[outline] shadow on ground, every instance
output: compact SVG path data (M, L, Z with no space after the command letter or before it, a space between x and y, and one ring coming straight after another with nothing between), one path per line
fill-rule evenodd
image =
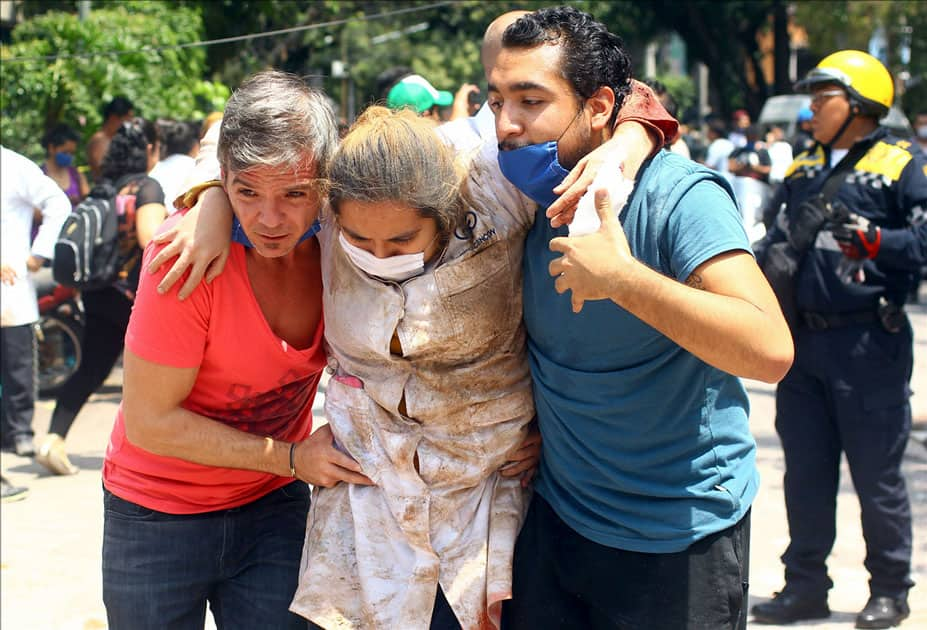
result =
M103 456L92 456L76 455L69 452L68 457L72 464L77 467L80 471L100 471L104 460ZM32 459L27 462L11 466L7 470L19 473L27 473L32 474L39 478L56 476Z

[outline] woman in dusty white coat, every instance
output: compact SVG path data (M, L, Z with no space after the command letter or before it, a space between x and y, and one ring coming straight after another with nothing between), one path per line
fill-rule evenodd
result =
M499 171L493 142L455 162L453 150L440 140L432 124L410 113L371 107L351 128L329 166L329 201L318 236L322 253L325 324L332 376L326 392L325 411L338 445L358 462L375 486L343 485L315 489L307 529L300 582L291 609L324 628L481 629L499 627L501 602L511 596L512 555L528 497L520 478L499 472L526 439L534 412L521 315L522 249L537 207L506 182ZM223 213L207 207L200 221Z
M366 487L344 484L319 491L313 501L304 550L304 572L292 608L323 627L427 628L446 600L463 629L498 626L500 602L511 595L511 556L527 500L519 478L504 478L498 471L524 439L534 409L521 315L521 263L523 240L536 209L505 186L493 186L485 168L497 169L495 156L466 164L466 183L457 175L451 150L442 143L429 123L409 112L394 112L377 107L369 109L344 139L329 167L331 227L320 232L327 337L332 375L326 394L326 414L338 441L376 485Z

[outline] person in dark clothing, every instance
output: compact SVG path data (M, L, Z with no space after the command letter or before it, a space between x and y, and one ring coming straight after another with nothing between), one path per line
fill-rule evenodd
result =
M836 537L835 516L841 454L845 454L861 508L871 597L856 619L856 628L889 628L909 616L907 594L913 583L910 576L912 543L911 508L900 464L911 429L910 382L913 358L912 329L902 307L919 268L927 262L927 159L905 139L895 137L877 121L888 113L893 97L893 78L879 61L862 51L841 51L827 57L798 85L811 90L815 147L797 156L770 206L781 209L765 238L754 246L758 260L771 275L778 255L790 246L798 259L796 275L778 293L783 306L794 304L795 363L776 391L776 426L785 456L784 492L791 540L783 556L786 586L770 600L752 608L755 622L778 624L830 616L826 595L833 584L827 574L826 561Z
M164 194L159 183L146 175L157 161L160 149L156 124L142 119L135 119L122 125L113 138L102 163L101 176L119 191L116 205L120 212L120 274L112 285L101 289L84 291L82 297L85 309L86 323L83 340L84 358L79 368L60 392L52 417L48 435L37 450L36 460L52 472L59 475L73 474L77 472L67 456L64 440L77 415L91 394L103 384L122 352L125 334L137 285L142 251L165 216Z
M746 142L744 146L737 148L730 154L728 170L734 177L746 177L767 183L772 166L772 161L764 143L760 141L758 128L754 125L749 127L745 130Z
M134 116L134 105L127 97L117 96L100 110L103 121L101 128L90 137L87 146L87 159L93 181L98 181L102 175L102 162L108 150L109 143L123 123L131 120Z

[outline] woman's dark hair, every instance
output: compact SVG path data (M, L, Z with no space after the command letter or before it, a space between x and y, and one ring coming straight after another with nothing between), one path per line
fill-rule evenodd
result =
M146 173L148 169L148 146L157 143L159 138L157 128L153 122L140 118L136 118L122 124L112 139L102 162L101 171L103 178L108 179L114 182L125 175L140 173Z
M46 155L49 155L48 146L60 146L70 141L77 143L80 138L78 133L71 127L63 123L58 123L48 130L43 136L41 140L42 145L46 150Z
M523 16L504 30L502 42L503 48L533 48L540 45L555 44L561 46L560 73L572 86L576 94L582 99L588 99L602 86L610 87L615 93L615 103L612 114L612 122L631 89L631 61L620 37L608 31L606 27L588 14L568 6L541 9Z
M188 155L198 141L200 123L170 120L161 120L158 124L162 147L162 156L166 157L175 154Z

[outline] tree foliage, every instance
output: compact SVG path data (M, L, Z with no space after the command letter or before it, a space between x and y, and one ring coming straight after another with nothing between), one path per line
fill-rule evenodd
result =
M87 136L100 124L99 106L120 93L134 99L143 115L188 118L222 107L230 87L257 70L273 67L312 77L313 84L324 89L342 109L356 111L377 98L377 75L393 66L406 66L428 78L436 87L453 91L463 82L484 84L478 51L485 28L498 14L515 9L534 9L555 4L549 1L419 0L317 0L310 2L255 0L95 1L87 21L77 20L75 0L31 0L22 7L27 19L13 30L13 44L2 47L2 136L4 143L38 156L37 139L48 124L61 120L82 128ZM927 3L916 0L746 1L678 0L575 0L568 3L592 14L624 39L639 72L646 43L675 31L686 41L689 61L703 61L709 69L714 109L725 115L742 106L756 113L767 96L790 87L782 75L786 65L778 63L776 86L765 84L757 35L777 27L778 44L781 48L786 7L795 7L794 20L808 31L810 48L806 61L815 60L836 49L850 47L866 49L874 27L885 24L892 71L908 70L911 74L905 99L908 104L927 103ZM683 107L694 100L694 86L688 78L674 77L658 66L657 75ZM227 43L178 49L170 45L262 33L303 26L310 28ZM47 61L13 62L9 58L118 51L125 54ZM905 67L897 55L906 28L912 28L910 63ZM346 64L345 77L333 76L333 61Z
M176 49L169 46L200 40L203 22L196 7L174 7L166 3L135 1L106 4L92 11L88 19L80 21L74 13L50 11L24 21L13 30L11 45L0 48L2 79L0 137L4 144L35 158L44 154L39 141L45 129L57 122L65 122L80 130L86 140L102 123L100 107L117 95L127 96L136 104L136 112L147 117L196 118L224 105L228 89L202 79L205 73L205 51L201 48Z
M902 97L902 105L909 115L913 115L915 109L923 110L927 101L927 4L921 0L900 0L884 1L862 0L830 0L815 2L796 3L795 19L807 30L810 51L815 62L836 50L849 49L868 50L870 39L876 29L881 27L887 41L888 65L891 72L906 79L907 88ZM903 44L910 46L910 59L902 59Z
M316 83L339 102L348 97L346 88L353 86L357 109L376 98L376 77L387 68L403 65L426 77L438 88L452 90L465 82L483 84L483 71L480 65L479 49L486 26L498 15L514 9L531 10L556 3L531 0L521 2L505 1L460 0L438 4L433 0L394 0L390 2L327 0L309 3L281 2L263 2L255 0L183 0L182 5L201 7L208 39L269 31L305 24L323 24L345 20L349 22L281 35L213 46L208 49L208 65L224 83L235 86L248 74L265 67L274 67L317 78ZM640 3L628 1L614 2L602 0L571 2L574 6L589 12L622 36L631 50L642 50L647 39L655 32L656 18ZM331 76L333 61L345 62L348 75L344 79Z
M676 31L685 41L691 58L702 62L708 67L711 83L717 89L718 98L714 105L717 110L729 115L734 108L745 107L757 113L763 101L771 94L760 69L760 53L756 35L761 28L766 28L776 4L775 0L759 0L748 2L716 2L712 0L691 0L687 2L677 2L673 0L655 0L650 6L660 17L660 24L667 30ZM748 65L752 68L753 82L749 82L746 70Z

